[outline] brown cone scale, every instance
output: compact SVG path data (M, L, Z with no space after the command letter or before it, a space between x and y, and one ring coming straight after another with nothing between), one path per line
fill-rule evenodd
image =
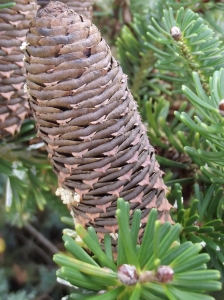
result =
M27 71L27 81L30 104L33 110L39 134L45 142L54 170L58 176L60 186L67 191L74 193L81 200L70 203L76 222L89 226L93 226L101 238L105 232L114 233L118 230L115 215L117 198L122 197L130 203L131 210L142 209L142 232L150 209L154 207L159 210L159 217L162 222L170 220L169 210L171 206L168 202L165 195L166 189L162 177L162 173L155 158L155 151L148 141L146 129L141 120L136 103L127 87L127 77L123 72L119 64L112 56L109 48L99 31L89 20L79 15L60 2L52 2L44 9L40 10L32 21L27 38L28 45L25 53L26 59L25 64Z
M67 5L76 12L89 18L93 17L92 16L93 4L93 0L87 0L89 1L83 0L72 0L74 1L66 0L61 0L61 2ZM43 8L49 4L50 0L37 0L37 3L41 6L39 7Z
M27 95L24 93L25 73L25 69L23 65L23 59L24 55L22 50L20 48L23 42L25 42L30 20L36 12L37 5L35 1L31 0L15 0L16 5L9 8L0 10L0 138L19 131L22 122L29 111L27 99Z

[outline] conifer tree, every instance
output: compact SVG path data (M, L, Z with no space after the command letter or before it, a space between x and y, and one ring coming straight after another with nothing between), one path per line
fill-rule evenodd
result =
M224 279L224 192L223 188L224 178L223 160L224 152L223 134L224 28L223 18L224 4L222 0L167 0L134 0L126 1L96 0L95 20L102 33L84 15L91 11L92 1L78 1L85 12L72 13L71 8L78 2L69 1L70 8L55 2L41 11L33 18L24 48L27 73L27 90L35 120L26 119L21 126L21 131L11 138L6 130L0 142L0 196L3 200L2 186L6 186L5 199L7 211L0 209L0 224L5 220L11 224L25 228L49 246L50 255L59 250L31 225L40 226L36 205L42 210L46 207L52 214L48 221L55 224L55 214L66 215L67 207L54 195L59 183L57 193L69 207L76 219L75 229L72 217L62 217L63 221L75 230L65 229L63 236L66 252L55 255L53 259L61 267L57 272L58 281L71 287L66 291L68 299L104 300L108 299L155 300L206 300L223 299L223 291L212 296L211 292L220 290ZM43 140L57 178L53 174L45 152L37 149L44 143L33 144L35 121L39 135ZM32 295L24 291L8 295L18 299L30 299L38 294L36 283ZM11 254L4 246L4 239L13 239L13 227L9 236L0 236L0 256L4 252L9 258ZM13 83L11 78L1 77L0 87L11 91ZM0 43L9 43L13 36L3 28L0 33ZM0 0L0 8L9 15L8 1ZM1 269L0 274L0 291L6 282ZM11 108L6 101L0 108L3 113ZM7 69L9 65L3 62L4 50L0 65ZM37 1L43 6L50 1ZM52 299L60 299L60 292L56 297L51 295ZM49 276L45 268L44 274L43 279ZM22 250L27 254L29 246ZM5 287L3 299L7 299ZM109 49L111 45L115 60ZM104 34L109 46L103 38Z

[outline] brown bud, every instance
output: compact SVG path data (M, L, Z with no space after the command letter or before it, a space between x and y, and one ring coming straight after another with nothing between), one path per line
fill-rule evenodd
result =
M177 41L179 40L181 36L181 32L179 28L176 26L175 26L171 28L170 33L173 39Z
M219 106L219 111L222 116L224 116L224 99L220 101Z
M126 264L122 264L124 265L119 266L117 271L118 277L118 279L122 282L127 285L133 285L137 283L138 279L137 272L136 273L136 268L137 267Z
M165 283L172 281L173 279L174 272L172 268L168 266L160 266L157 270L156 276L157 278L160 282Z

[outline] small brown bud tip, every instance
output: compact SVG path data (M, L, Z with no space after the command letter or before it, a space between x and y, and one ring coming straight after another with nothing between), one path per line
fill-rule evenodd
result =
M222 116L224 116L224 99L220 101L219 106L219 111Z
M160 266L157 270L156 276L157 278L160 282L165 283L172 281L173 279L174 272L172 268L168 266Z
M117 271L118 277L118 279L122 282L127 285L133 285L137 283L138 279L137 272L136 273L136 268L137 267L126 264L122 264L124 265L119 266Z
M179 40L181 36L181 32L179 28L176 26L175 26L171 28L170 33L173 39L177 41Z

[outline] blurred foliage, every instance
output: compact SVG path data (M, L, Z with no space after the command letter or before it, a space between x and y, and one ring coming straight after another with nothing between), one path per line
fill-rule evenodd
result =
M10 212L5 216L5 220L14 225L21 226L25 223L33 218L34 213L37 208L43 210L46 203L49 205L53 205L55 212L61 212L65 214L67 212L66 208L54 194L57 187L57 180L56 176L53 172L48 160L46 152L44 148L44 143L37 138L36 139L35 125L33 120L26 120L23 124L20 132L16 137L12 138L11 137L0 141L0 163L1 167L0 180L2 182L0 190L0 196L4 197L6 211Z
M18 300L49 299L60 300L66 290L56 283L56 278L55 274L56 268L52 262L52 252L50 247L60 246L61 242L61 233L64 225L60 220L62 215L68 217L70 214L59 198L55 196L55 191L57 187L57 179L49 164L43 142L36 137L35 126L34 121L26 119L22 126L20 133L14 137L9 137L1 141L0 152L0 261L1 270L0 279L0 300ZM46 239L50 244L49 248L43 243L40 237ZM33 232L27 229L34 228ZM39 236L34 233L38 232Z

